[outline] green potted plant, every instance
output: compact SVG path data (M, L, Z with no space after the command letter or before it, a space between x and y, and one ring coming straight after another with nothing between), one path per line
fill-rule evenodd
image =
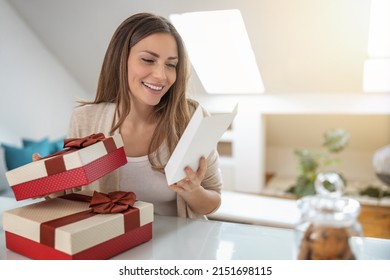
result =
M288 189L287 192L293 194L299 198L309 195L315 195L315 190L314 183L319 172L323 171L327 167L338 165L340 160L333 155L342 151L347 145L349 141L349 133L341 128L327 130L323 135L322 146L326 149L321 151L317 151L305 148L295 149L294 153L297 157L299 162L298 171L298 175L295 184ZM332 184L325 182L325 186L331 190L332 190ZM346 181L342 174L338 172L341 177L346 185Z

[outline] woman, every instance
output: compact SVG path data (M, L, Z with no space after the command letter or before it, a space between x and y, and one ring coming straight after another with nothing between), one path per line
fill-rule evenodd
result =
M125 151L128 161L126 165L86 187L103 192L109 192L117 189L136 192L137 199L154 203L156 214L196 218L200 218L216 210L221 202L220 193L222 181L218 164L218 155L215 150L206 158L200 158L198 170L185 169L187 177L174 185L168 186L163 172L164 167L198 104L185 96L188 77L187 59L182 39L172 24L163 17L141 12L126 19L115 32L108 47L101 70L96 96L94 102L85 102L75 109L70 122L69 137L83 137L100 132L109 135L120 133L123 139Z

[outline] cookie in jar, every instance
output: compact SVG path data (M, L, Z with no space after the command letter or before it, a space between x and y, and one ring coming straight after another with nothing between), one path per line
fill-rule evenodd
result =
M297 247L298 251L297 255L297 259L304 260L351 260L358 259L360 251L362 232L360 225L357 220L360 210L360 204L355 200L341 196L344 186L343 182L337 173L321 173L317 175L316 188L317 195L304 197L297 202L301 212L301 221L296 227ZM324 182L333 184L335 191L331 192L324 187Z
M310 225L306 231L302 241L299 252L298 259L303 260L352 260L356 259L354 254L349 243L350 234L348 233L347 229L343 228L338 228L319 226Z

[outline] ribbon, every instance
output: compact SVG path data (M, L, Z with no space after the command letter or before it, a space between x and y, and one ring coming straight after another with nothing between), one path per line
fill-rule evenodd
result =
M105 137L103 133L98 133L96 134L92 134L88 136L80 138L70 138L64 139L64 144L63 146L64 150L59 151L42 158L40 159L46 159L60 155L66 154L66 153L81 149L87 147L105 139Z
M133 207L136 197L133 192L128 193L119 191L106 194L94 191L93 197L76 193L62 196L56 199L65 199L74 201L89 202L89 206L91 209L55 219L40 224L40 243L50 247L55 248L55 232L56 228L60 227L80 221L102 213L118 214L119 212L97 212L94 209L110 209L108 210L115 209L115 211L119 210L119 208L123 208L124 210L120 212L123 216L124 228L124 233L136 228L140 226L140 214L139 209ZM119 207L114 207L115 205L119 205ZM114 205L111 208L110 205Z
M46 170L48 175L52 175L66 171L66 168L64 160L62 156L65 154L90 146L102 140L107 152L108 153L112 152L117 149L115 142L112 137L106 139L103 133L98 133L96 134L92 134L88 136L81 138L69 138L64 140L64 150L54 153L42 158L42 159L46 159L45 164Z
M135 194L132 192L115 191L107 194L94 191L93 196L89 205L93 212L98 213L120 213L126 211L130 207L134 205L136 198Z
M74 148L79 149L87 147L105 139L105 137L103 133L98 133L96 134L92 134L86 137L82 138L69 138L64 140L64 148Z

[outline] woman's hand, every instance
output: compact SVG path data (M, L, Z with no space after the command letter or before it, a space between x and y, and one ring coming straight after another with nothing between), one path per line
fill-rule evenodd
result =
M201 157L199 161L199 168L195 171L188 167L185 168L186 178L185 178L177 183L169 186L170 189L178 193L188 204L193 211L204 215L208 214L215 210L220 204L220 195L218 192L206 189L201 186L202 181L204 180L207 168L207 162L205 157Z
M42 157L38 154L40 153L34 153L32 156L32 161L37 161L42 159Z
M189 167L186 167L185 170L184 170L187 176L182 180L177 183L174 184L169 186L170 189L174 191L182 194L185 193L191 193L197 191L204 188L201 185L201 183L204 178L207 168L207 163L205 157L201 157L199 161L199 167L197 171L196 172Z

